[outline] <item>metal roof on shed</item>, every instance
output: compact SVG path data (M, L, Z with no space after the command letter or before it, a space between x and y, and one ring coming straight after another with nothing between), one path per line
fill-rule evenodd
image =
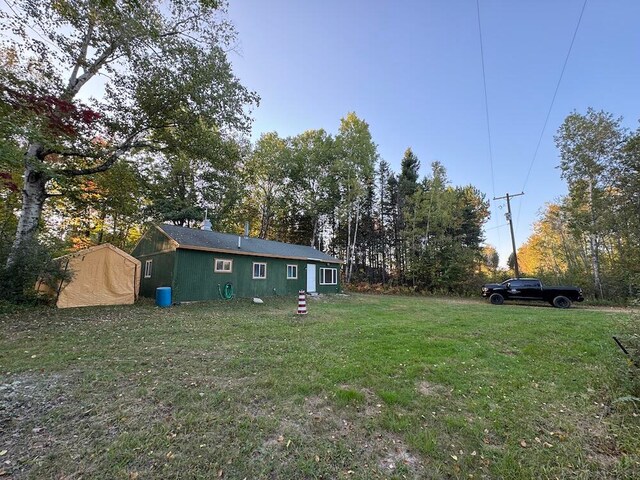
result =
M178 248L210 251L244 255L248 255L305 260L313 260L332 263L344 263L340 260L312 247L254 238L205 230L194 229L165 224L161 224L158 228L178 244ZM239 236L241 245L238 249L238 240Z

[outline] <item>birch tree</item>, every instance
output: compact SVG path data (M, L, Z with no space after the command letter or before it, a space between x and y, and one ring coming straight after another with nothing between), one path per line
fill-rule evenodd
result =
M342 204L339 208L339 213L346 228L346 255L347 259L346 272L346 280L350 281L353 273L354 259L363 202L365 201L368 185L372 182L377 156L377 148L371 137L368 124L357 117L355 113L351 112L342 119L336 141L338 159L336 163L336 171L339 181Z
M0 16L0 37L3 68L0 72L0 98L10 117L3 120L12 125L12 141L17 142L24 152L21 212L12 249L7 261L9 267L25 246L35 238L45 202L54 186L56 191L64 193L65 183L75 177L92 175L109 169L125 154L133 156L143 150L163 152L201 152L230 132L249 129L249 107L257 102L257 96L243 87L232 72L226 51L232 47L235 33L224 17L224 3L214 0L150 0L146 1L88 0L15 0L10 10Z
M612 186L610 171L610 166L618 162L625 137L625 133L621 126L621 119L602 111L598 112L590 108L585 115L575 112L569 115L560 127L555 139L561 157L560 168L564 179L568 182L572 216L577 227L588 235L589 243L589 250L595 295L600 299L603 295L603 290L601 274L601 240L604 229L603 223L611 207L607 198Z

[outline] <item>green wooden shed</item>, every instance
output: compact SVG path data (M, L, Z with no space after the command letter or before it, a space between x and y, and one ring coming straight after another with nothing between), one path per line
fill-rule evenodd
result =
M157 287L172 287L172 302L199 301L224 298L229 283L236 297L263 297L279 295L295 295L300 289L312 293L336 293L340 291L340 278L339 271L342 261L311 247L242 236L163 224L150 229L143 235L131 254L142 262L142 273L140 295L154 298Z

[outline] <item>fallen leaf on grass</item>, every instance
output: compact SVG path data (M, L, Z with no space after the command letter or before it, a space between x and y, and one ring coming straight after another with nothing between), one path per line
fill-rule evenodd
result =
M523 448L527 448L527 446L528 446L526 441L525 440L521 440L520 442L520 446Z
M458 457L455 455L450 455L452 456L450 457L456 461L458 460Z

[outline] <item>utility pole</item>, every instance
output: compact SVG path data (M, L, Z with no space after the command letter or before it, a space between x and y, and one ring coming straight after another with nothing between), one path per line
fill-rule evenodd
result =
M513 252L514 260L514 266L516 278L520 277L518 262L517 257L515 239L513 226L511 209L510 204L510 198L518 196L524 195L524 192L520 192L522 193L510 195L509 193L506 193L506 196L500 197L494 197L493 200L506 199L507 205L508 213L505 215L509 223L510 229Z

